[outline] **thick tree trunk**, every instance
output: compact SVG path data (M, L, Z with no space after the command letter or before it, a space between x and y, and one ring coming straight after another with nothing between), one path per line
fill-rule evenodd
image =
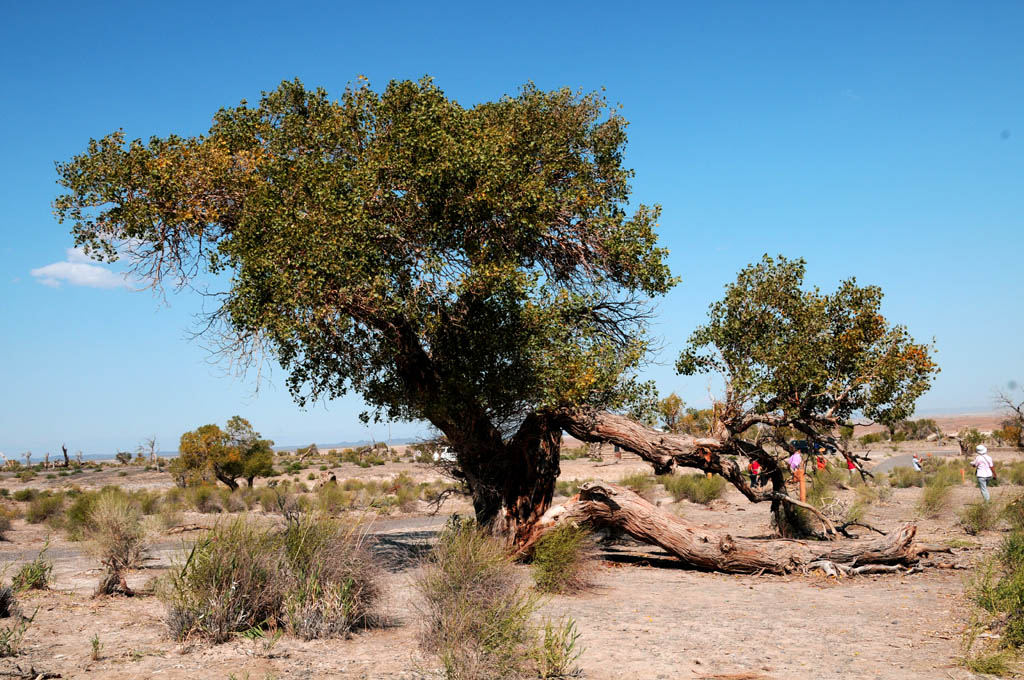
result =
M659 546L689 566L700 569L736 573L768 572L781 574L819 566L826 568L860 567L866 565L910 565L926 551L914 542L916 526L908 524L886 536L875 539L823 543L784 539L761 540L735 537L693 527L680 518L662 511L628 489L610 483L592 482L583 485L579 493L564 505L552 508L538 524L526 543L527 549L550 528L564 521L586 522L596 526L617 528L646 543Z
M214 473L218 480L226 484L231 491L238 490L239 486L236 480L227 475L217 467L214 467Z
M561 430L544 415L530 414L513 437L507 442L486 428L480 428L476 434L461 432L448 436L457 452L459 474L464 477L472 495L476 519L480 524L490 526L494 532L507 536L516 544L521 544L550 506L559 469Z

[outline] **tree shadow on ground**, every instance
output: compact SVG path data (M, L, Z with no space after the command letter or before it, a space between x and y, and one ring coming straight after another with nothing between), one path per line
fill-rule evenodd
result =
M371 549L375 555L379 557L382 565L385 570L395 573L407 570L417 566L430 551L437 539L438 530L424 530L382 534L375 535Z

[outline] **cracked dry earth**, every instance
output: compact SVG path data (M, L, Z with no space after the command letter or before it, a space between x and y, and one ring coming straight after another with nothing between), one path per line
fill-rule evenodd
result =
M622 543L602 548L593 588L582 594L549 598L540 615L575 618L585 650L579 661L583 677L597 679L719 678L737 680L803 678L974 678L956 664L960 635L968 615L963 593L966 570L931 569L910 575L873 575L834 580L820 574L783 576L732 576L683 570L663 552L636 544ZM415 555L434 538L445 517L412 515L380 519L374 524L389 591L383 606L389 626L357 633L349 639L306 641L285 637L265 656L256 644L242 638L217 646L198 644L185 647L169 639L163 621L163 605L155 596L92 598L100 567L82 546L53 533L48 553L55 565L53 589L23 596L22 607L38 611L17 658L0 660L0 678L17 677L16 670L57 673L64 678L126 678L211 679L388 678L393 680L438 677L435 662L419 653L416 643L417 611L412 582L416 567ZM918 520L919 539L929 543L957 541L971 545L956 549L952 560L968 566L995 548L1003 534L997 530L969 538L956 526L955 508L977 499L975 488L956 487L950 508L935 518L917 518L915 508L921 489L896 490L888 503L872 505L866 520L886 529L908 520ZM732 489L708 507L662 499L666 507L701 526L754 537L768 534L767 507L751 505ZM0 547L0 561L8 565L8 574L35 555L46 539L46 528L17 520ZM196 531L176 536L159 536L148 568L131 573L129 584L140 589L165 570L182 544L195 539ZM638 462L600 467L589 461L564 462L562 479L600 478L615 481L627 473L648 470ZM217 516L188 513L183 521L209 525ZM91 659L93 635L103 644L98 659ZM465 502L453 501L444 510L466 512Z

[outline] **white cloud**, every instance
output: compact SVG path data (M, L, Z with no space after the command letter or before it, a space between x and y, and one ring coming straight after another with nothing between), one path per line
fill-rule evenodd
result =
M81 248L69 248L66 252L66 260L31 270L31 274L40 283L47 286L57 288L63 281L71 285L105 289L111 289L127 287L127 282L124 276L96 264L92 264L93 260L87 256Z

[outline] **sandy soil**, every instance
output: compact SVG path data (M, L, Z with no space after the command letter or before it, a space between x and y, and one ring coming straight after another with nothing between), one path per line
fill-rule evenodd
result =
M578 596L549 598L542 615L575 617L586 649L579 662L587 679L724 678L969 678L954 662L967 610L963 594L964 571L934 569L907 576L863 576L836 581L822 576L732 576L683 570L662 552L632 543L603 548L594 588ZM26 595L22 606L38 612L18 658L0 660L0 676L17 668L60 673L64 678L349 678L437 678L433 661L419 655L416 646L417 612L411 583L416 567L410 556L429 542L446 517L411 514L380 518L375 525L389 589L383 608L390 625L342 640L303 641L285 637L266 656L257 644L241 639L221 645L182 646L167 638L161 601L150 595L128 598L92 598L100 567L82 546L54 533L48 553L55 564L53 590ZM918 521L920 539L930 543L965 542L971 547L957 548L952 560L970 566L1002 540L999 530L968 538L956 525L955 509L977 499L977 490L967 485L955 489L950 508L935 518L920 518L914 509L921 489L896 490L888 503L873 505L866 519L877 526L891 528L905 521ZM740 535L761 536L769 533L767 506L752 506L732 489L710 507L655 499L695 524ZM114 470L29 483L37 487L74 483L87 487L115 483L130 488L169 486L168 475L133 469L124 477ZM8 574L40 550L47 538L47 528L16 520L0 550ZM142 588L166 569L180 547L197 533L156 536L153 561L130 576L129 585ZM562 479L618 479L632 472L650 472L639 460L612 465L578 460L564 462ZM364 469L349 465L335 469L339 479L358 476L390 477L403 469L425 478L434 473L411 463ZM186 513L184 523L211 524L218 516ZM90 658L93 635L103 644L98 660ZM466 502L460 501L444 509L467 511ZM4 479L0 488L17 488L25 485ZM994 490L997 495L1015 491L1005 487Z

